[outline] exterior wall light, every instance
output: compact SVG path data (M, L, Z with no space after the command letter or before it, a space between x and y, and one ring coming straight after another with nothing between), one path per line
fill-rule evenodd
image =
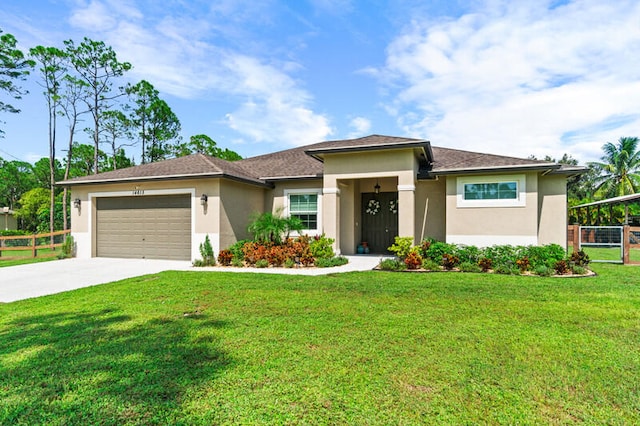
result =
M77 209L79 209L81 206L81 200L79 198L75 198L73 202L73 206Z
M200 204L204 206L205 205L207 204L208 200L208 196L206 194L202 194L200 198Z
M380 188L380 186L378 180L376 180L376 185L374 187L375 194L379 194L381 186Z

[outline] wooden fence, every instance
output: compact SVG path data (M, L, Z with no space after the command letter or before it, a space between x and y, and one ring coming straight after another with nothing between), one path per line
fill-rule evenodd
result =
M28 257L36 258L38 250L49 249L54 250L62 246L66 237L72 231L66 230L64 231L58 231L51 233L36 234L19 236L0 236L0 257L7 258L4 252L14 252L18 251L25 252L30 252L30 256L16 256L11 259Z
M635 250L640 249L640 227L631 226L627 225L623 225L622 241L623 249L623 263L626 264L639 263L630 260L630 254L632 249ZM594 232L590 230L588 231L583 230L582 235L581 234L579 225L569 225L567 235L567 246L573 251L577 251L580 246L580 242L594 242ZM598 227L590 227L594 229Z

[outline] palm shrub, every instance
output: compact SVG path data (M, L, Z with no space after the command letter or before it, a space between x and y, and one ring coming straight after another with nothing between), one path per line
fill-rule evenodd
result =
M253 215L250 223L247 229L254 237L254 241L261 242L269 242L275 244L281 244L288 239L291 232L301 232L303 226L301 221L297 216L282 217L280 209L275 214L268 212Z

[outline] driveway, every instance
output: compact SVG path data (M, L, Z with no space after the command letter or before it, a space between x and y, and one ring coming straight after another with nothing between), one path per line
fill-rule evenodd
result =
M85 259L75 258L0 268L0 302L10 302L62 292L71 290L169 270L188 270L216 272L239 272L272 273L303 275L320 275L347 272L372 270L385 256L357 256L347 256L349 263L340 267L326 268L297 268L293 269L283 268L241 268L225 267L193 268L189 261L177 261L137 259L91 258Z
M0 268L0 302L9 302L63 292L79 288L116 281L137 276L156 273L168 270L185 270L192 269L191 263L187 261L177 261L134 259L91 258L86 259L72 258L68 259Z

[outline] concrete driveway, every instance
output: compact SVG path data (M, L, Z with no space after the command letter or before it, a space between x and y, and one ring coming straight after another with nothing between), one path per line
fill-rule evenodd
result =
M9 302L58 293L71 290L169 270L190 270L206 272L238 272L273 273L299 275L320 275L346 272L371 270L384 258L389 256L360 255L356 256L347 256L349 263L338 267L326 268L244 268L222 267L194 268L189 261L171 261L163 260L96 258L82 259L75 258L0 268L0 303Z
M192 269L191 263L187 261L171 261L161 260L97 258L83 259L74 258L68 259L0 268L0 302L9 302L58 293L79 288L102 284L147 274L151 274L169 270L185 270Z

